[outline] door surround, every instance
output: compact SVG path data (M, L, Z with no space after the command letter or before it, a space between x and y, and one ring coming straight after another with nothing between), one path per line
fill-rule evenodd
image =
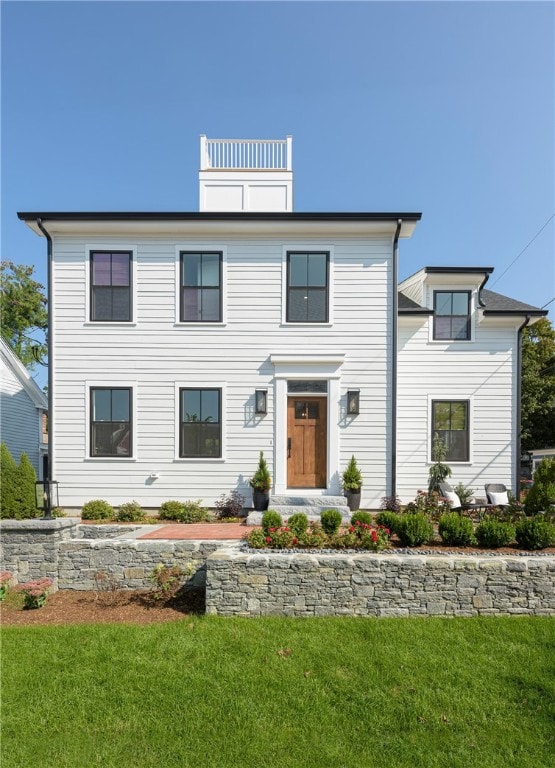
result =
M310 380L319 379L328 381L327 412L327 447L326 488L303 489L303 495L341 494L341 481L339 473L340 457L339 432L340 410L340 395L341 367L345 359L345 353L332 351L328 353L300 352L270 354L270 360L274 367L274 401L275 405L274 440L274 486L276 494L284 494L288 491L287 480L287 405L288 401L287 380ZM298 493L298 489L291 489L292 493Z

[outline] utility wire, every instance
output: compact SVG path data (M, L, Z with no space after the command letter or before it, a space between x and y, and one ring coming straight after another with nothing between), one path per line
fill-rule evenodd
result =
M525 247L521 251L502 273L495 279L491 285L492 287L501 279L523 254L529 247L537 238L541 233L548 225L555 216L554 212L538 231Z
M546 307L554 301L555 301L555 297L553 298L541 307L541 309L544 309Z

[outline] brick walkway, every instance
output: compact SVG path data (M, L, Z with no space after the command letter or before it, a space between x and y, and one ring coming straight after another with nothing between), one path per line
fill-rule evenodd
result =
M239 523L219 523L207 524L200 523L196 524L174 524L164 525L156 530L138 537L141 539L190 540L235 540L242 539L247 532L253 529L251 526L246 526Z

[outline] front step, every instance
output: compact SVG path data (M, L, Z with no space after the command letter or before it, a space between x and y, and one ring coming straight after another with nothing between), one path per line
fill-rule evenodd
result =
M284 523L294 514L299 513L306 514L310 522L320 522L320 513L326 509L334 509L341 513L344 525L350 521L351 513L343 496L312 496L308 497L298 496L276 496L270 496L268 509L274 510L280 514ZM260 525L262 520L263 512L251 511L246 520L247 525Z

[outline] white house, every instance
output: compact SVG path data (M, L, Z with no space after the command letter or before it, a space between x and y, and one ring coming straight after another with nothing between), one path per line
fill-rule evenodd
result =
M341 473L353 453L364 475L363 506L374 507L395 489L407 501L427 482L432 429L441 431L454 453L450 461L457 479L475 485L488 481L512 484L518 448L518 328L546 313L481 289L491 268L425 269L397 287L398 243L412 235L421 213L293 213L291 141L209 140L201 136L200 212L111 212L27 212L17 214L38 234L47 237L49 258L50 330L51 462L64 507L78 507L86 500L102 497L115 504L135 498L149 508L171 498L202 499L207 505L235 487L250 497L248 479L254 471L262 449L272 472L274 494L335 495L341 492Z
M44 417L48 409L48 403L45 395L30 375L26 368L4 340L0 338L0 438L7 446L14 459L18 461L24 451L34 467L38 477L42 477L42 458L47 454L47 446L44 433Z

